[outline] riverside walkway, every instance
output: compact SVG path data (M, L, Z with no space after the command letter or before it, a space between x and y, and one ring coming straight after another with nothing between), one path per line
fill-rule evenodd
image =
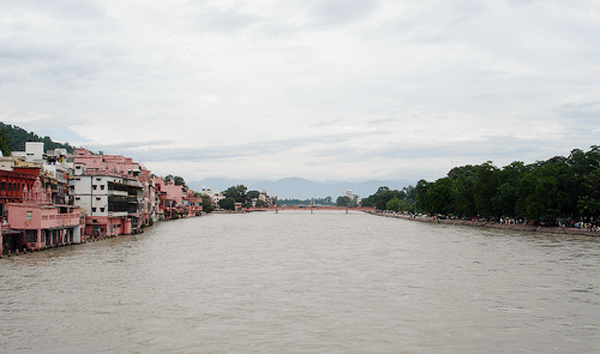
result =
M476 220L442 219L431 216L416 216L391 213L386 213L378 211L371 211L370 214L387 217L400 218L412 221L454 225L474 227L483 227L500 229L549 233L558 234L581 235L596 237L600 237L600 231L591 230L586 228L568 227L554 227L534 225L529 224L511 223L510 224Z

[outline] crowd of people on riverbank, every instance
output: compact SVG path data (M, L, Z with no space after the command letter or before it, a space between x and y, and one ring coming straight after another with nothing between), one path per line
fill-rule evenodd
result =
M536 224L532 222L522 219L508 218L499 218L495 220L474 218L461 218L454 216L428 215L426 214L416 214L404 212L380 211L372 211L371 214L404 219L415 221L456 225L482 227L486 227L527 231L543 232L559 234L572 234L592 236L600 236L600 227L591 223L579 222L573 222L565 220L559 220L557 226L552 226L541 223Z

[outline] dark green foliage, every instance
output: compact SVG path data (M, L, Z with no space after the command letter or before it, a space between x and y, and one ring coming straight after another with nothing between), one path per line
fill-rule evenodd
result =
M3 139L8 139L9 143L9 151L24 151L25 147L25 142L43 142L44 144L45 151L52 150L59 148L64 148L71 154L76 148L66 143L63 144L55 142L47 136L43 137L43 138L33 133L27 132L22 128L17 126L7 125L1 122L0 123L0 128L5 130L6 135L2 138L2 133L0 129L0 146L4 154ZM8 157L8 154L4 155Z
M419 209L434 214L490 218L509 217L522 218L535 222L553 223L562 218L596 220L600 217L600 147L592 146L589 151L573 150L568 158L558 156L548 160L526 165L522 162L514 162L500 169L492 165L491 161L475 166L469 165L452 169L447 176L433 182L419 181L414 189Z
M393 198L386 203L386 210L389 210L397 212L403 209L406 209L405 201L399 199L398 197L394 196Z
M270 205L265 201L261 200L257 200L255 206L258 208L266 208Z
M203 211L207 213L211 213L214 209L212 202L209 196L202 194L201 193L200 197L202 200Z
M473 188L473 198L475 205L475 209L478 215L496 215L498 214L493 203L493 198L495 197L498 183L497 181L497 177L499 170L489 161L477 167L475 177Z
M361 206L374 207L379 210L405 211L414 208L415 198L417 194L415 188L411 187L404 188L402 191L392 190L385 186L380 186L376 193L366 198L362 199Z
M174 176L170 174L164 178L165 182L169 182L172 180L176 186L182 186L184 191L187 191L188 188L183 177L179 176Z
M447 177L439 180L434 184L430 188L428 198L429 198L428 203L430 207L433 214L441 214L446 215L450 214L452 210L453 199L453 191L452 180Z
M251 190L253 191L248 191L247 194L248 198L253 199L257 199L259 197L260 193L260 192L256 190Z
M520 182L523 176L529 169L523 162L514 162L509 165L505 166L502 170L498 172L497 179L498 184L497 185L496 195L493 197L492 201L498 214L505 216L512 216L517 215L515 208L520 195L519 190Z
M235 208L235 201L233 198L229 197L228 198L222 199L219 203L219 207L226 210L232 210L232 212Z
M339 206L350 206L352 202L352 201L349 197L345 196L339 196L336 201L336 205Z
M226 198L230 198L234 200L234 202L242 203L242 207L251 207L251 200L247 193L247 187L243 185L236 185L238 186L233 186L222 192L222 193Z
M4 126L0 126L0 152L1 150L3 156L9 156L11 151L10 146L10 140Z

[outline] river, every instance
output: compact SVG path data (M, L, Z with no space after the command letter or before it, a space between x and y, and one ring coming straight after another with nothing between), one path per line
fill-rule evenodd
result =
M596 353L600 352L600 239L581 236L558 235L422 223L374 216L358 212L330 211L300 211L215 215L160 223L142 234L0 259L0 353Z

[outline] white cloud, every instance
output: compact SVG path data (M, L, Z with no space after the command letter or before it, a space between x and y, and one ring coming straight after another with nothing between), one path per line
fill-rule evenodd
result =
M178 168L187 180L215 176L279 177L292 176L326 179L402 178L401 174L429 178L451 168L456 161L473 164L488 160L503 161L545 159L548 154L565 155L573 148L586 148L598 141L598 98L600 7L596 2L503 2L426 1L422 2L316 0L297 3L258 1L161 2L157 1L95 1L77 2L7 1L0 3L0 118L6 123L19 125L40 135L49 135L60 127L61 135L78 139L70 143L142 159L165 175ZM510 138L513 149L491 147Z

